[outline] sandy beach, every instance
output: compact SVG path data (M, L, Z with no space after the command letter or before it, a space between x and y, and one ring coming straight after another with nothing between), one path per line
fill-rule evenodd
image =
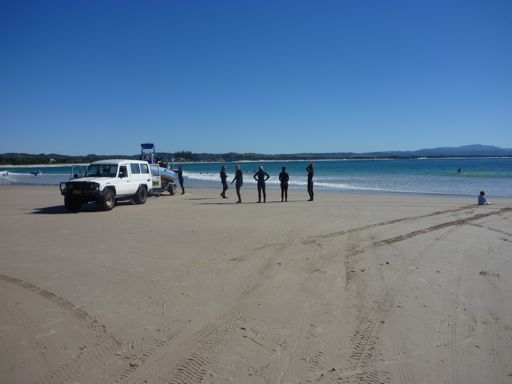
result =
M99 212L92 204L77 214L67 213L57 187L1 187L0 192L0 382L5 383L346 383L512 383L512 199L493 200L493 206L475 206L476 198L363 194L317 193L315 202L306 202L307 192L290 191L290 202L282 204L276 190L268 191L268 204L256 204L256 190L243 190L244 205L235 204L234 190L228 190L230 199L221 199L215 189L191 189L184 195L149 198L145 205L120 204L110 212Z

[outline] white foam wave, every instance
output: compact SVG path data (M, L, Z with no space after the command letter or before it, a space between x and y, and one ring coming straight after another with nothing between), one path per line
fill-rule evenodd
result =
M13 172L9 171L0 171L0 176L3 177L20 176L33 176L32 174L22 173Z
M352 184L349 182L345 182L339 181L339 178L327 177L322 177L319 181L315 181L314 186L322 189L339 190L367 191L388 192L408 192L393 188L371 187L362 185ZM220 183L220 178L218 174L208 173L196 173L184 172L184 176L190 180L194 180ZM307 183L307 177L301 176L295 176L289 182L290 187L306 187ZM271 175L271 178L266 183L267 185L274 186L281 185L278 176ZM256 182L251 175L244 177L244 184L256 184ZM234 175L227 174L229 183L233 179Z

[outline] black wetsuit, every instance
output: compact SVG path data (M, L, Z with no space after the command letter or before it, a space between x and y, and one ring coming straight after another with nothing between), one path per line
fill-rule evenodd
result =
M285 201L287 201L287 193L288 189L289 175L286 171L282 171L279 175L280 184L281 188L281 198L282 202Z
M173 171L177 174L179 183L182 190L182 194L186 193L185 192L184 187L184 182L183 173L182 169L176 169Z
M241 199L240 190L243 185L243 175L241 170L237 170L234 177L233 181L230 183L232 183L236 181L235 187L236 185L236 191L238 198L238 202L241 203Z
M313 182L314 170L311 164L306 169L308 173L308 180L307 185L308 193L310 198L309 201L313 201L314 199Z
M226 198L225 193L228 190L227 177L226 173L224 169L221 169L220 173L221 183L222 181L223 190L220 195L224 198Z
M266 172L262 170L258 170L253 176L256 181L257 181L258 195L258 202L261 202L261 196L263 192L263 198L265 203L266 201L265 181L270 177Z

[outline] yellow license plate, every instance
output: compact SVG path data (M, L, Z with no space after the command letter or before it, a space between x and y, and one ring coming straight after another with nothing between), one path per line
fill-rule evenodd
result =
M74 195L79 195L83 192L80 190L73 190L72 193Z

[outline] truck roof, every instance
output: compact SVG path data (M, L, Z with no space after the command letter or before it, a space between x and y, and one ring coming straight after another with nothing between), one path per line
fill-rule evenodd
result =
M107 164L118 165L122 163L148 163L145 161L130 159L108 159L106 160L102 160L93 162L90 164Z

